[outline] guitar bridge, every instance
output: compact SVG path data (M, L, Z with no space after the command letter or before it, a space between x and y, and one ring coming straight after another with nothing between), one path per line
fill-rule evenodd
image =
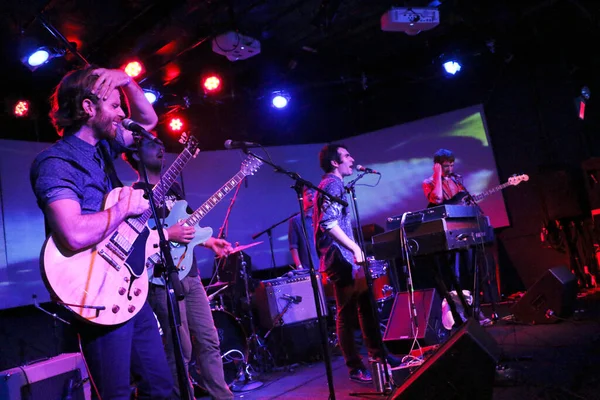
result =
M105 252L102 248L98 253L102 258L114 268L118 271L122 268L121 267L107 252Z

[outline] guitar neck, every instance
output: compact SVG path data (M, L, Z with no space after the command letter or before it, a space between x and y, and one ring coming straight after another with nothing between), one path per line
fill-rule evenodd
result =
M157 204L161 203L165 195L171 187L185 166L194 155L186 148L176 159L162 176L160 181L153 187L152 191L154 202ZM129 221L140 233L143 230L145 225L152 215L152 210L148 209L141 215Z
M187 218L186 223L189 226L194 226L211 210L231 191L243 180L246 175L241 171L240 171L225 184L213 195Z
M511 185L511 183L507 182L506 183L496 186L481 193L473 196L472 197L475 201L479 201L484 198L505 188Z

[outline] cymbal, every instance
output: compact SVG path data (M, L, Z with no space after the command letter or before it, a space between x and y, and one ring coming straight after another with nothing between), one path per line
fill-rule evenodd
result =
M239 245L234 248L233 249L229 254L230 255L234 254L236 253L263 243L263 241L259 241L261 242L256 242L246 245Z
M218 281L214 283L207 286L206 285L206 289L214 289L222 287L227 285L231 282L224 282Z

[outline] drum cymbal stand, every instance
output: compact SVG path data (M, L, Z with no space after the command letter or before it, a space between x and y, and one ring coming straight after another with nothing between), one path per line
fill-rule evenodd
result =
M250 351L248 357L253 353L252 357L262 364L264 357L268 352L260 339L257 335L251 308L247 270L246 269L247 264L245 258L244 252L240 251L238 254L238 258L240 265L240 269L239 273L244 281L245 294L248 308L247 314L252 332L250 337L248 338ZM242 361L238 375L230 389L235 392L242 392L254 390L264 385L262 381L255 380L251 370L250 361L246 359Z

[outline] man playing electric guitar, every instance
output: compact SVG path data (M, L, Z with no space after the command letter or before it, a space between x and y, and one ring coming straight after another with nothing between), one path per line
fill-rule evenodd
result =
M138 399L171 399L173 383L169 371L154 317L150 306L143 300L139 309L122 310L116 305L93 304L96 295L91 288L97 285L110 286L110 273L117 269L109 265L107 269L102 268L100 256L82 263L78 257L101 243L127 219L144 213L148 208L148 201L143 198L143 191L126 187L115 189L117 179L109 179L113 156L134 142L132 133L124 128L121 123L125 116L120 90L124 93L130 105L131 117L146 129L152 129L159 119L140 87L121 70L87 67L67 74L56 88L51 99L52 106L51 115L52 121L61 139L37 156L30 170L31 182L38 204L44 213L53 241L57 245L56 257L77 259L74 265L62 265L56 273L88 280L89 288L82 296L88 296L94 306L103 306L95 313L112 316L124 311L134 316L121 323L110 327L90 324L78 320L72 321L81 338L81 344L94 389L92 398L127 400L131 397L131 376L136 376ZM118 199L114 205L103 209L104 198L109 193L117 193ZM92 307L83 302L79 304L63 304L78 311L85 307ZM144 269L143 258L139 258L140 265L131 265L132 269ZM115 290L122 286L124 295L126 283L121 280ZM69 286L69 281L62 280L63 286ZM132 257L132 263L139 259Z
M181 319L180 336L186 372L191 359L193 345L199 355L196 363L199 367L203 385L214 399L233 399L233 395L226 384L220 351L218 335L215 327L209 302L194 260L188 273L181 281L185 299L179 302ZM156 142L144 139L141 144L139 153L126 153L124 159L139 173L140 157L145 165L149 183L153 186L160 181L163 165L164 147ZM162 327L169 327L167 302L165 286L152 283L151 276L148 301L156 314ZM167 239L172 242L179 243L184 245L190 243L194 238L196 231L194 227L178 223L166 227ZM176 200L183 200L183 192L179 184L175 182L165 196L165 202L157 205L159 217L167 217ZM165 333L165 347L167 358L175 383L175 397L179 399L179 391L175 358L170 329L166 328ZM220 257L232 250L229 242L209 236L201 245L211 249ZM138 189L144 187L145 183L138 180L133 186ZM190 394L194 393L190 385Z
M457 204L479 206L471 198L469 193L463 184L462 177L454 172L455 155L452 151L445 149L439 149L434 155L433 175L423 181L422 186L424 194L429 203L427 207L433 207L445 204ZM449 275L453 271L461 287L468 288L472 286L472 262L475 255L472 247L456 254L456 258L448 254L434 255L435 261L448 284L451 288L453 279ZM495 279L495 272L493 266L493 259L487 247L478 250L482 252L482 257L476 257L477 261L484 260L478 271L480 282L484 283L483 288L495 303L497 296L497 291L492 283ZM479 321L484 324L490 321L480 314ZM494 236L491 231L488 236ZM458 256L460 256L460 264Z

